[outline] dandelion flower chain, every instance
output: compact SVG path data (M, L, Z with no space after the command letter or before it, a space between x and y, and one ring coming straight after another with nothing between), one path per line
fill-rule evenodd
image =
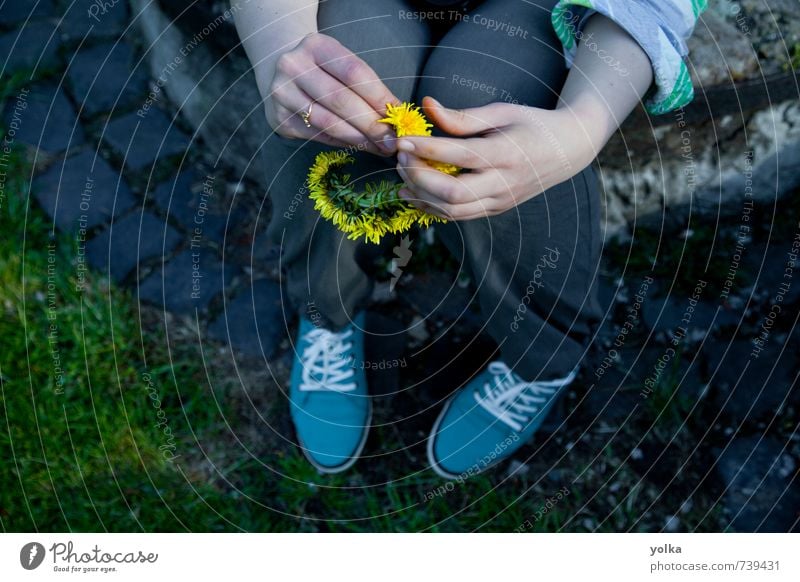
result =
M315 203L314 207L324 219L329 220L352 240L362 238L376 244L386 234L406 231L416 224L426 227L435 222L446 222L442 219L420 210L401 199L397 194L404 185L384 181L366 184L364 191L356 191L350 176L343 171L346 166L355 162L354 158L344 150L319 153L309 171L307 181L309 196ZM397 106L387 104L387 116L379 121L393 125L397 137L431 135L432 126L417 107L407 102ZM431 167L452 175L460 171L456 166L425 160Z

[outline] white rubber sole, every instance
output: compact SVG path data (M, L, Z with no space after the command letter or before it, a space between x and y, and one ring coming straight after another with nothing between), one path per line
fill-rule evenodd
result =
M371 426L372 414L372 403L370 399L367 419L361 440L353 454L344 464L334 467L329 467L321 465L314 460L309 454L305 445L297 432L298 443L303 454L309 462L319 472L323 474L334 474L346 471L353 466L360 456L366 443Z
M434 445L434 440L442 421L449 409L456 395L453 395L448 399L434 424L427 440L427 456L430 467L436 474L445 479L451 480L459 478L459 475L450 473L441 468L441 467L435 460L433 451Z

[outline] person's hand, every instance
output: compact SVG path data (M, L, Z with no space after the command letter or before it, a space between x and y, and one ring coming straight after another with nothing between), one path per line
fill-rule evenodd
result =
M400 103L369 65L333 38L319 33L308 34L298 45L277 57L273 76L265 102L267 121L278 134L288 138L309 139L337 147L353 146L381 155L389 155L395 151L393 133L390 127L377 121L385 115L386 103ZM307 127L300 113L307 112L313 102L310 118L311 127Z
M591 163L597 153L597 141L603 139L600 131L595 134L590 119L583 123L578 112L567 109L547 110L506 103L494 103L481 107L462 110L448 109L427 96L424 102L425 113L438 128L455 137L404 137L397 140L398 158L397 170L407 186L399 195L410 203L440 217L455 220L466 220L499 214L574 176ZM453 164L470 171L451 177L428 166L425 159Z

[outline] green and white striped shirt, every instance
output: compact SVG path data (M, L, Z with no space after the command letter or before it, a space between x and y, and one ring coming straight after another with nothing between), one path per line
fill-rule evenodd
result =
M694 95L691 79L684 58L688 53L686 42L693 30L700 13L707 7L707 0L559 0L552 12L552 20L555 31L563 46L568 63L572 62L581 34L581 26L591 14L600 13L617 23L633 37L647 54L653 66L654 84L645 99L645 108L652 114L661 114L684 106L690 102Z

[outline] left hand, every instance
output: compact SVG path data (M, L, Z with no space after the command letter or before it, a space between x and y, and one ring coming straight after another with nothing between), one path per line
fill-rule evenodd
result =
M407 187L399 194L410 203L440 217L452 220L466 220L500 214L530 199L551 187L571 178L589 165L597 154L599 135L592 135L592 118L587 119L576 111L565 108L549 110L506 103L494 103L481 107L462 110L448 109L427 96L423 104L426 114L438 128L455 137L404 137L398 140L398 171ZM452 164L471 171L455 176L450 176L429 167L424 158Z

